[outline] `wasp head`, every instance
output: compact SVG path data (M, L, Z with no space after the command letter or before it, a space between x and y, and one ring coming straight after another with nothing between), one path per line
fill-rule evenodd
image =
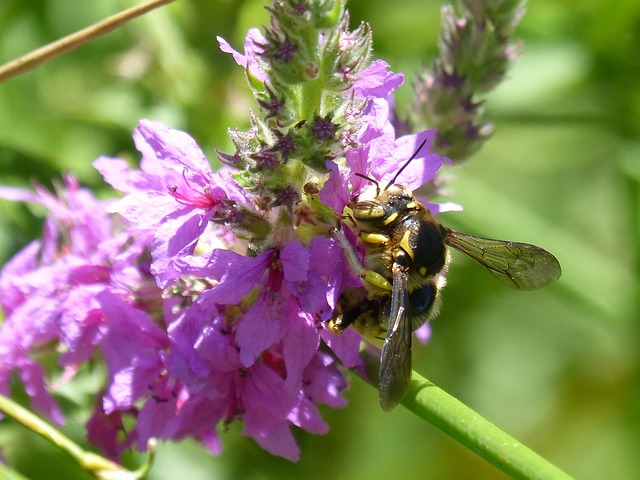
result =
M406 217L410 213L420 209L419 203L415 199L412 192L406 187L398 184L391 184L381 191L377 182L357 196L351 199L349 206L353 213L353 217L364 230L368 226L375 229L389 228Z

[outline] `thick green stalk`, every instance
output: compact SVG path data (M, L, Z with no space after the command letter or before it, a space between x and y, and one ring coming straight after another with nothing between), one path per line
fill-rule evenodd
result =
M571 477L503 431L462 403L414 371L408 391L402 402L403 406L431 424L511 477L517 479L544 480L569 480ZM367 347L362 353L366 366L367 374L375 386L377 380L379 365L379 350Z

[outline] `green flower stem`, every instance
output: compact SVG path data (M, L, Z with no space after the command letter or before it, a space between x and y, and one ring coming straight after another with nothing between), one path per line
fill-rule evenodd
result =
M319 79L309 80L300 85L298 99L298 119L312 119L314 114L319 114L321 111L322 96L325 84L323 79Z
M572 478L540 456L504 432L474 411L414 371L408 391L402 402L403 406L431 424L511 477L518 479L553 480L566 480ZM365 362L366 371L372 383L376 386L379 368L379 350L369 346L361 354Z
M155 442L150 442L149 448L150 454L149 461L139 469L135 471L129 471L120 465L94 453L86 451L56 429L29 411L5 396L0 395L0 411L22 424L48 441L75 461L85 470L93 474L96 478L105 480L109 479L132 480L143 478L149 470L154 457L155 447Z

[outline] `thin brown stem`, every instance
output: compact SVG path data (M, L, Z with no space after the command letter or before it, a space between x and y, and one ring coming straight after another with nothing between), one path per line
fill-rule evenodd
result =
M32 69L41 64L78 47L94 39L106 34L133 19L161 6L171 3L176 0L148 0L142 4L132 7L93 25L42 47L27 54L0 67L0 83Z

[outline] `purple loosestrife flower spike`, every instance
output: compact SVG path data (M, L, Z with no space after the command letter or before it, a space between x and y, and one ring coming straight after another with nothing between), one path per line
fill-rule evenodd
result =
M458 0L458 14L452 5L443 5L440 45L440 53L429 68L423 68L415 83L415 97L409 117L412 124L418 126L429 126L437 130L434 148L437 152L460 161L471 155L488 139L492 132L492 124L483 119L484 111L479 95L489 92L503 80L509 68L518 57L522 45L510 43L513 32L524 12L524 0L499 1L493 0Z

